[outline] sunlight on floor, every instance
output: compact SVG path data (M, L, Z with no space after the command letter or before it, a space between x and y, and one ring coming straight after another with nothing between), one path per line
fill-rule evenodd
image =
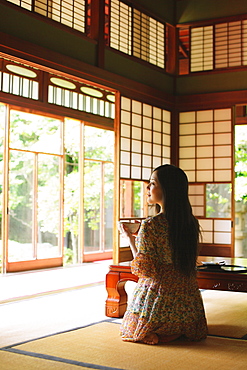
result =
M79 327L105 319L105 301L107 295L104 282L108 267L111 261L105 261L81 265L81 266L32 272L28 272L19 274L12 274L0 277L0 312L1 318L0 331L5 335L0 337L0 347L38 337Z

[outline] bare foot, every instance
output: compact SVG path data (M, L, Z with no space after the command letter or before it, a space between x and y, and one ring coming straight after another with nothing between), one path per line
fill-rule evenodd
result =
M146 337L140 342L143 343L153 345L158 344L159 340L159 339L158 335L154 333L149 333L151 334L147 334Z
M159 336L159 342L162 343L167 343L175 340L179 338L182 335L178 335L174 334L175 335L171 335L167 336L163 335Z

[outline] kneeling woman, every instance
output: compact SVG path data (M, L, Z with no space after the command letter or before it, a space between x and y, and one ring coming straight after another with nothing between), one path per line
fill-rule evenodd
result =
M140 342L148 344L156 344L160 342L168 342L183 336L192 341L197 341L207 338L207 326L202 299L196 280L196 263L198 254L199 228L198 222L193 215L188 196L188 182L186 174L179 168L172 165L162 165L153 171L147 189L148 204L155 204L158 212L154 217L150 217L143 221L136 238L126 229L121 230L129 240L134 259L131 264L132 271L139 279L131 301L124 316L121 327L121 336L124 341Z

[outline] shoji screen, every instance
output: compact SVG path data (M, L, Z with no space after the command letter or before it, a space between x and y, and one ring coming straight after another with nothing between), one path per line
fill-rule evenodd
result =
M153 214L155 209L147 206L146 195L146 187L153 169L162 164L170 164L170 151L171 113L158 107L125 97L121 97L121 111L119 133L120 157L119 216L120 219L141 219ZM131 260L133 257L125 240L120 237L119 243L119 247L115 249L115 255L114 259L117 263Z
M230 256L232 253L232 213L231 209L232 199L232 175L233 171L232 166L232 117L231 108L226 109L215 109L202 111L180 112L179 137L179 165L186 173L189 179L190 184L189 188L190 198L194 214L199 218L203 233L203 243L208 246L204 248L204 254Z
M120 178L125 179L142 180L147 182L153 169L161 164L170 163L170 135L171 115L169 111L128 98L122 96L121 101L121 112L120 135Z

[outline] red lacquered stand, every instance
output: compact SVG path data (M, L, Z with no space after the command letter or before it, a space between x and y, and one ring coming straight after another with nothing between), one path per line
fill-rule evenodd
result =
M106 302L106 316L111 317L122 317L126 311L128 298L125 289L125 283L128 281L132 281L137 282L139 278L131 273L130 262L124 262L124 263L109 266L109 271L106 276L106 288L108 295ZM200 289L208 289L230 291L247 292L247 273L239 273L198 271L197 276L198 285ZM247 259L241 258L204 257L203 255L198 258L198 265L200 261L217 263L223 259L228 265L234 265L247 266Z

